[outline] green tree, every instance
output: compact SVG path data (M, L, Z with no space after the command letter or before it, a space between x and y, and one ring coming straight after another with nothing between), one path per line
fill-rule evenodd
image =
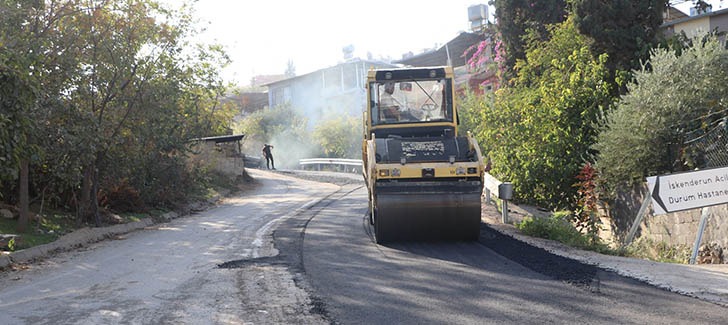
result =
M529 44L525 60L516 63L517 75L514 79L514 86L497 90L492 104L485 102L480 110L482 124L479 129L479 142L493 162L493 173L499 178L513 182L519 200L553 208L574 204L576 194L573 185L580 168L590 155L590 147L597 135L593 125L598 117L610 104L610 83L606 82L606 54L596 57L591 54L589 40L578 33L572 18L549 28L551 38L546 42L533 41Z
M684 150L686 137L689 132L704 131L716 125L725 115L728 110L728 51L715 37L701 38L693 39L692 47L685 48L679 56L675 50L663 48L653 50L648 64L635 73L634 81L627 85L628 93L621 98L614 109L601 120L598 140L594 147L598 152L597 167L612 189L642 181L647 176L692 169L698 166L690 159L690 153Z
M155 202L167 193L182 193L194 184L194 171L186 170L184 158L189 138L230 133L233 107L222 100L227 88L222 82L218 71L230 61L219 46L197 46L187 42L194 33L189 8L171 12L154 1L103 1L68 0L46 2L4 1L0 3L3 19L0 23L0 54L3 100L0 123L13 122L13 134L0 132L1 156L11 159L0 159L0 191L7 193L4 187L20 188L22 193L48 194L58 203L64 205L82 201L82 216L91 210L94 221L98 223L98 202L107 199L97 197L125 182L143 190L147 201ZM19 176L27 173L31 182L27 187Z
M81 36L79 44L81 69L73 81L75 88L70 94L70 101L93 118L84 133L92 135L81 145L92 148L93 158L89 160L84 168L84 179L80 204L82 217L92 217L96 224L100 223L99 215L98 196L102 174L108 169L102 168L107 164L108 154L117 143L119 136L129 122L129 118L140 110L140 99L144 93L150 76L156 72L155 64L168 48L174 45L174 35L166 25L157 23L154 17L157 4L149 1L137 1L131 2L120 0L116 1L94 2L80 6L74 32Z
M18 231L25 232L28 225L28 162L30 153L29 148L29 135L34 125L28 114L34 103L36 94L31 81L27 79L27 75L17 69L17 65L12 62L13 59L5 56L10 53L0 53L0 104L0 147L2 151L0 158L0 180L19 180L19 198L21 209Z
M507 80L514 76L513 69L517 61L526 59L527 36L542 41L548 40L547 25L563 22L566 16L566 0L494 0L495 10L496 30L499 35L505 53L504 60L505 75L503 77Z
M335 158L361 158L362 127L360 118L339 116L341 117L323 121L314 128L313 138L323 149L324 154L328 157Z
M17 197L20 213L18 231L23 233L27 230L29 219L29 201L30 165L42 153L37 145L43 119L38 103L44 96L42 89L42 82L44 76L43 65L46 58L44 44L47 40L46 23L35 14L45 9L44 2L4 1L0 4L3 19L0 23L0 89L2 101L0 115L0 124L5 131L0 133L0 143L4 152L0 155L0 181L4 180L13 182L17 181ZM0 191L4 186L0 185Z
M458 110L458 118L461 126L458 128L459 136L465 136L469 130L473 134L482 134L484 125L482 119L482 111L493 108L493 94L489 92L479 95L469 89L457 100L459 101Z
M593 39L591 49L593 53L606 53L608 57L607 65L613 78L626 78L617 71L631 71L639 68L640 62L644 61L649 55L650 50L656 46L664 14L670 0L618 0L612 1L590 0L575 0L573 6L577 24L581 33Z
M322 154L321 148L311 139L310 132L307 128L308 120L294 110L290 105L286 104L267 109L257 111L243 118L234 128L245 135L244 148L246 152L251 152L256 156L260 156L263 143L275 145L276 166L289 167L297 166L298 159L316 157Z

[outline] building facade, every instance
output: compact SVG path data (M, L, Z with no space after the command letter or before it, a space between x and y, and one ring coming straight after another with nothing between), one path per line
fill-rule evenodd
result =
M717 11L705 13L693 16L685 16L680 18L667 21L661 26L666 37L677 35L684 33L687 37L691 38L697 35L715 31L724 33L719 37L724 42L726 39L725 33L728 33L728 9L722 9Z
M267 84L268 90L268 99L269 107L274 107L282 105L290 105L295 110L307 118L309 127L322 120L326 120L340 115L355 116L360 116L364 110L366 101L365 82L368 70L373 68L394 67L394 65L384 62L353 59L340 64L303 75Z

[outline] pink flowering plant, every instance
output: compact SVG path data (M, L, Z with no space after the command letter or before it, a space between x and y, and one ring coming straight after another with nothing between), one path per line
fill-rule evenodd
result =
M470 71L477 72L491 70L496 70L498 75L502 75L505 68L505 50L499 34L496 34L494 43L490 38L483 40L478 43L471 46L463 52L463 57L468 58L466 63Z

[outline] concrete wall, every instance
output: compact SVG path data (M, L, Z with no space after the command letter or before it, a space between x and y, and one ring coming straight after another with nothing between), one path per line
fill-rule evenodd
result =
M671 213L664 215L650 216L641 223L641 235L659 242L663 242L673 245L685 245L693 247L699 228L699 224L701 219L701 209L695 209L686 211ZM710 213L702 238L701 245L710 244L716 244L723 249L723 254L722 259L724 263L728 262L728 206L726 204L707 208Z
M681 32L685 32L686 35L691 38L711 31L710 26L710 17L704 17L702 18L698 18L688 21L687 21L675 26L675 33L678 34Z
M728 12L727 14L717 15L711 19L710 24L710 30L717 30L720 32L728 32ZM726 35L722 35L719 39L723 41L727 40L726 39Z
M237 144L233 142L216 144L213 142L200 142L194 145L193 150L195 154L190 157L190 163L197 164L233 177L239 175L243 175L244 169L244 160L243 155L238 153L236 148Z

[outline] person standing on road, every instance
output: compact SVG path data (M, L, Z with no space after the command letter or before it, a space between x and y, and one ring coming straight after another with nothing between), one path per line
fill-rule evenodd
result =
M272 148L274 148L273 146L265 143L262 149L263 155L265 157L266 161L266 165L268 169L269 169L276 170L274 164L274 160L271 151Z

